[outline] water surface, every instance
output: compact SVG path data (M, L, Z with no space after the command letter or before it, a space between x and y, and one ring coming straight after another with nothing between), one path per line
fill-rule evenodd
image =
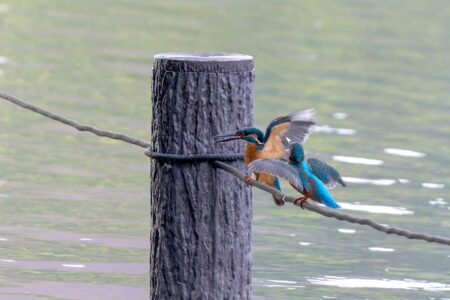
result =
M450 183L449 159L450 73L450 7L442 1L342 1L257 1L229 1L59 0L0 0L0 88L81 122L145 139L149 138L151 56L162 51L186 50L239 52L254 56L256 65L255 123L264 125L276 116L303 108L314 107L318 110L318 128L305 145L308 155L325 159L338 168L349 182L348 188L337 188L332 192L347 213L375 219L382 223L437 235L450 236L448 195ZM0 299L147 299L148 232L149 228L148 162L141 150L118 142L82 134L1 101L0 113ZM450 251L447 247L385 235L369 228L344 223L287 205L277 208L269 195L254 191L253 260L253 299L450 299Z

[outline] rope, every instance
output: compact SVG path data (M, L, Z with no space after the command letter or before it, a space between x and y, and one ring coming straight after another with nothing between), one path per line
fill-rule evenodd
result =
M235 168L227 164L218 161L218 160L227 161L234 161L243 159L242 154L208 154L190 155L168 154L158 153L148 150L144 154L154 159L178 162L213 161L216 166L236 177L249 185L256 187L288 202L300 207L300 203L294 197L288 196L276 189L263 183L253 180L247 180L245 175ZM433 243L437 243L445 245L450 245L450 239L413 232L399 228L383 225L368 219L356 217L341 213L336 210L332 210L312 203L307 201L303 205L304 208L322 215L326 217L334 218L339 220L362 225L366 225L384 233L397 235L412 239L422 240ZM45 110L21 100L15 97L0 91L0 98L4 99L23 108L42 115L46 117L70 126L80 131L87 131L99 136L119 140L145 148L149 148L150 144L148 142L121 134L97 129L95 127L79 124L76 122Z
M48 111L31 104L30 104L4 92L0 91L0 98L2 98L25 109L29 110L42 115L46 117L72 127L80 131L85 131L90 132L96 135L122 141L139 146L145 148L149 148L150 144L145 141L135 138L127 136L123 134L117 133L101 130L91 126L87 125L83 125L54 113Z
M150 150L145 151L145 155L153 159L172 162L179 163L189 163L203 161L236 161L243 160L243 154L197 154L193 155L171 154L167 154L154 152Z
M402 236L410 239L423 240L432 243L437 243L445 245L450 245L450 239L419 233L412 232L404 229L389 226L380 224L369 219L356 217L341 213L336 210L332 210L315 204L307 200L303 205L304 208L327 217L335 218L339 220L362 225L366 225L384 233ZM297 198L286 195L277 189L263 183L253 180L247 180L245 175L235 168L227 164L219 162L215 162L215 165L220 168L238 178L249 185L254 186L273 195L278 198L300 207L299 201L296 201Z

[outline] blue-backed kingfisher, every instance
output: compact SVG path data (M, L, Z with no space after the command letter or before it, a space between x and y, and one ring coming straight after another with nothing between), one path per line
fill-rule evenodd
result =
M291 143L289 159L287 163L281 160L265 159L259 159L252 161L249 165L249 169L254 172L263 173L281 177L285 179L298 191L305 196L295 200L299 201L302 208L305 201L309 198L317 202L322 203L331 208L339 208L339 206L328 191L327 187L331 189L335 187L337 183L346 186L338 171L324 162L318 159L312 158L305 160L304 150L302 145L298 143Z
M271 121L264 134L259 128L243 128L233 133L229 134L221 135L214 137L215 142L222 142L234 140L243 140L247 142L244 156L246 165L255 160L264 158L269 159L282 159L287 160L287 139L294 142L303 143L313 131L315 113L315 109L307 109L292 113L288 115L279 117ZM256 179L259 181L281 190L281 186L277 177L270 174L255 172ZM277 205L284 205L284 200L272 197ZM247 178L250 179L249 175Z

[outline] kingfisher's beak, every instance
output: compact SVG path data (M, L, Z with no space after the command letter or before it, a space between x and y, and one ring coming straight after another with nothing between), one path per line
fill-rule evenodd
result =
M213 138L215 143L217 143L229 141L241 139L245 136L242 135L239 135L235 133L231 133L233 134L227 134L214 136Z

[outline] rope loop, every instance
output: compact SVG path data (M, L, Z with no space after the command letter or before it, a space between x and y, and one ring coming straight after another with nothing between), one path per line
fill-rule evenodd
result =
M215 161L224 161L228 162L237 161L242 161L244 157L242 154L235 153L225 154L212 153L200 154L193 154L189 155L181 154L170 154L154 152L150 150L145 151L145 155L153 159L163 161L177 163L192 163L210 161L208 162Z

